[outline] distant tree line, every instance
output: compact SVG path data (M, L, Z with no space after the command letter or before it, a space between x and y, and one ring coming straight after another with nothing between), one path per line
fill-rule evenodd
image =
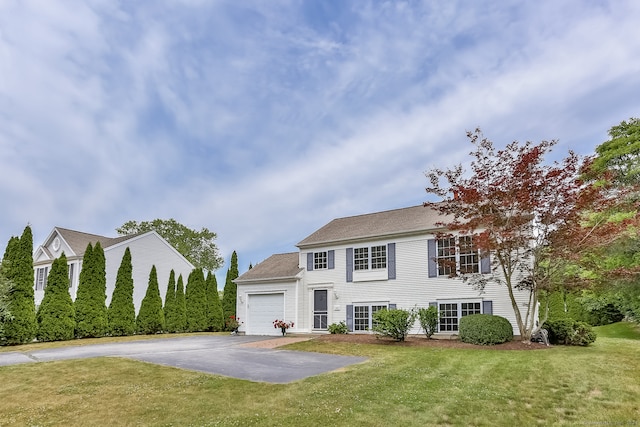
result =
M31 228L27 226L21 236L10 238L0 266L0 344L11 345L28 343L36 339L40 341L57 341L77 338L149 334L232 330L224 319L235 318L235 301L236 295L234 279L238 277L237 254L233 253L222 300L218 294L216 275L209 271L206 278L202 268L196 268L190 273L185 287L182 275L176 278L173 269L170 273L164 304L160 295L155 264L151 269L145 296L136 317L133 296L132 258L128 247L125 251L118 271L110 305L106 307L106 269L104 252L99 242L86 248L75 302L69 292L69 280L67 259L64 253L54 261L49 274L42 302L36 311L34 295L33 240Z

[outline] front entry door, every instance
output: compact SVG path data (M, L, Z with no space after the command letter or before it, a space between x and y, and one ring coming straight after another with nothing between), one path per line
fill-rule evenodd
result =
M323 290L314 290L314 312L313 329L327 329L328 312L327 289Z

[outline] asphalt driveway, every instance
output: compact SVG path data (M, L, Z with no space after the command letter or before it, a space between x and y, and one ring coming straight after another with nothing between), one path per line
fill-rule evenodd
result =
M274 383L287 383L334 370L365 361L363 357L346 356L275 349L249 347L247 344L270 339L274 337L246 336L198 336L194 337L166 338L150 340L68 347L40 350L29 352L14 352L0 353L0 366L4 366L23 363L30 363L109 356L121 357L185 369L255 381Z

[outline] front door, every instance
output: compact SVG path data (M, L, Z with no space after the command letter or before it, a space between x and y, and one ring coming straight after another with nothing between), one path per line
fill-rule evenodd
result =
M320 329L327 330L328 311L327 290L325 289L323 290L314 290L314 310L313 329Z

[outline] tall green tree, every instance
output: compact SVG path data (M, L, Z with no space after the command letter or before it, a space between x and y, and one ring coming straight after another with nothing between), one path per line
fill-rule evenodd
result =
M610 139L599 145L596 149L597 155L592 164L591 171L596 174L601 174L605 172L612 172L614 181L626 185L635 185L640 184L640 119L636 118L631 118L627 121L623 121L618 125L612 127L608 132Z
M89 242L84 255L82 268L80 275L76 299L74 305L76 317L76 337L80 338L91 337L101 337L105 335L108 329L108 320L106 304L106 266L104 252L99 242L93 246Z
M33 240L31 228L26 226L20 238L10 238L8 245L3 259L8 263L6 277L13 285L8 304L12 317L4 322L4 333L7 344L19 344L31 342L36 337L37 329L37 324L34 297Z
M142 301L139 313L136 321L138 333L143 334L155 334L164 331L164 314L159 290L156 267L154 265L151 270L149 277L149 282L145 296Z
M4 324L13 318L9 309L9 298L10 294L13 289L13 284L7 277L6 273L8 262L3 259L0 263L0 345L4 345L6 342L6 338L4 332Z
M191 332L207 331L207 302L206 285L202 269L196 268L190 273L187 284L185 297L186 301L187 330Z
M230 266L227 272L222 303L223 311L225 322L232 316L236 316L237 285L233 282L239 275L237 254L235 250L232 254Z
M176 314L176 332L184 332L187 327L187 320L186 307L185 292L182 275L179 275L176 286L175 306Z
M213 272L209 272L206 281L207 307L208 325L208 330L213 331L222 331L224 328L224 323L222 307L218 292L217 280Z
M221 267L223 262L215 242L217 235L204 227L199 231L191 229L178 222L174 219L165 220L159 219L154 219L156 220L139 222L135 221L128 221L116 230L119 235L127 235L151 231L155 231L179 252L197 268L209 270L215 270Z
M67 260L66 256L63 252L60 257L54 260L48 278L43 300L37 311L38 330L37 337L39 341L52 341L69 340L74 338L75 326L75 320L73 304L69 291L69 277Z
M177 327L178 319L177 321L176 300L176 289L175 274L174 270L171 270L167 287L164 304L165 328L167 332L177 332Z
M126 247L120 266L117 273L115 286L110 304L108 310L108 319L109 333L113 336L125 336L134 335L136 331L136 323L135 308L133 300L134 283L132 273L132 260L129 247Z

